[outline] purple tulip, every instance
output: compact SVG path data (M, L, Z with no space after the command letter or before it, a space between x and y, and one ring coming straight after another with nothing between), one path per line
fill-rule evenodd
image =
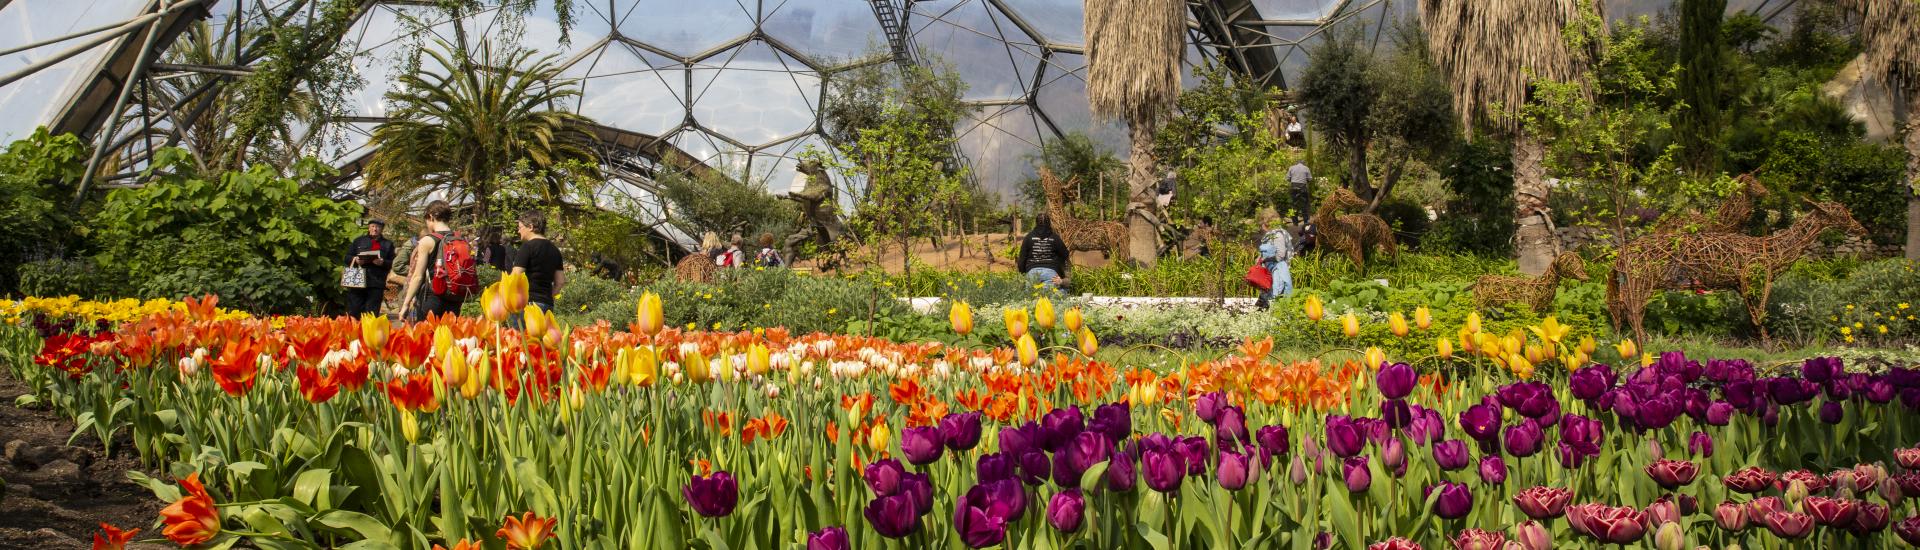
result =
M945 443L941 435L941 430L934 426L923 426L904 429L901 434L901 450L911 464L918 465L926 465L938 461L941 457L945 449Z
M1485 442L1497 437L1501 421L1499 410L1484 403L1470 407L1459 415L1458 422L1463 431L1470 437L1478 441ZM1329 429L1330 433L1332 428L1330 423Z
M1837 357L1825 357L1823 358L1812 358L1805 361L1801 368L1802 379L1816 383L1826 383L1838 374L1844 371L1840 361Z
M1195 412L1203 421L1212 424L1220 412L1227 404L1226 396L1222 392L1215 391L1200 396L1195 403Z
M1258 443L1260 457L1265 468L1271 468L1274 456L1285 456L1289 451L1289 435L1285 426L1276 424L1263 427L1255 431L1254 438Z
M889 496L899 493L901 480L906 476L906 471L899 461L892 459L884 459L868 463L863 472L863 479L871 490L878 496Z
M996 453L981 456L977 462L976 469L978 482L985 483L996 481L1016 479L1017 460L1003 453Z
M1844 418L1845 412L1843 407L1839 402L1833 401L1826 401L1820 406L1818 414L1820 420L1824 423L1831 425L1840 423Z
M1449 440L1436 443L1433 447L1433 454L1435 462L1442 470L1451 471L1462 469L1468 465L1470 460L1470 454L1464 442L1459 440Z
M1089 429L1102 432L1112 441L1126 441L1132 434L1132 425L1129 405L1123 401L1097 406L1093 415L1093 419L1089 424Z
M980 508L966 507L957 507L955 511L954 526L963 544L970 548L986 548L998 545L1005 540L1007 533L1006 521L991 516ZM870 521L874 509L870 506L868 510ZM905 531L910 533L911 529Z
M1004 541L1008 524L1019 519L1026 507L1026 494L1018 483L1007 480L975 485L956 503L954 515L954 526L963 543L972 548L986 548Z
M1252 468L1249 457L1245 454L1222 450L1219 455L1216 474L1220 486L1230 491L1237 491L1245 487L1250 480L1257 477L1257 470Z
M947 448L957 452L970 450L978 444L982 430L982 414L977 412L947 414L939 423L939 433Z
M1538 425L1529 419L1506 429L1504 436L1504 445L1507 453L1517 457L1528 457L1538 453L1544 440L1544 433Z
M1019 457L1019 472L1021 481L1027 485L1040 485L1051 475L1051 462L1045 452L1034 450L1027 452Z
M1715 401L1708 405L1704 414L1704 420L1706 424L1713 426L1725 426L1729 424L1734 410L1733 405L1725 401Z
M1244 412L1240 407L1229 406L1222 409L1217 416L1214 424L1215 428L1215 439L1223 447L1229 444L1241 444L1249 441L1249 434Z
M1387 470L1398 472L1403 471L1406 463L1406 455L1404 444L1397 439L1393 439L1388 442L1382 451L1383 465Z
M1298 485L1306 482L1308 475L1304 460L1301 455L1295 455L1292 460L1289 470L1289 480Z
M1507 477L1507 468L1502 457L1495 455L1489 455L1481 459L1479 466L1479 472L1483 481L1489 484L1496 485L1503 484Z
M1689 438L1689 450L1692 455L1702 458L1709 458L1713 455L1714 447L1714 443L1712 437L1704 432L1700 431L1694 431Z
M1132 456L1126 453L1115 453L1112 457L1105 475L1107 489L1118 492L1131 492L1135 487L1138 476L1136 471L1135 462Z
M1616 381L1616 375L1609 366L1602 364L1593 364L1574 371L1570 376L1569 387L1572 396L1583 401L1592 401L1613 387Z
M693 510L704 517L724 517L730 515L737 503L738 495L738 484L730 472L719 471L707 476L693 476L687 485L682 487L683 496Z
M1187 468L1186 474L1190 476L1198 476L1204 474L1206 470L1207 459L1211 452L1211 447L1206 439L1198 436L1190 436L1180 439L1175 446L1175 450L1179 451Z
M1344 480L1348 489L1352 492L1364 492L1371 486L1372 479L1368 464L1370 460L1365 456L1357 456L1344 459L1342 465Z
M1440 493L1434 501L1433 512L1438 516L1444 519L1458 519L1465 516L1471 509L1473 500L1471 491L1465 484L1453 482L1442 482L1435 486L1429 486L1424 493L1430 497L1436 490Z
M899 494L909 496L918 514L924 515L933 508L933 488L929 474L923 473L910 473L902 477Z
M1892 401L1896 394L1896 386L1883 377L1869 381L1865 394L1869 402L1877 404L1886 404Z
M1069 533L1077 531L1083 523L1086 502L1079 489L1073 488L1055 494L1050 501L1046 513L1046 517L1049 524L1059 531Z
M1380 406L1381 419L1389 429L1400 429L1408 426L1413 420L1411 408L1405 400L1394 399L1382 402Z
M1326 426L1327 448L1337 456L1343 458L1348 458L1358 455L1364 445L1360 429L1350 417L1339 415L1331 415L1326 418Z
M1068 488L1080 486L1081 476L1090 468L1099 463L1107 461L1111 454L1112 444L1103 433L1086 431L1081 433L1054 455L1053 474L1054 482L1061 487Z
M1418 379L1418 374L1413 367L1406 363L1394 363L1389 365L1382 366L1376 374L1376 385L1382 396L1388 400L1398 400L1407 397L1416 386Z
M808 534L806 550L849 550L851 547L847 532L844 527L832 526Z
M1048 452L1054 452L1085 430L1085 419L1078 405L1066 408L1056 409L1041 418L1041 447Z
M1186 474L1187 466L1181 453L1173 450L1150 450L1143 453L1140 466L1141 472L1149 488L1162 493L1169 493L1177 491Z
M1496 394L1503 405L1529 418L1539 418L1549 413L1556 403L1550 387L1543 383L1535 382L1518 382L1497 388Z
M1009 456L1018 457L1031 451L1040 449L1039 443L1040 429L1036 423L1029 422L1015 428L1008 428L1000 430L998 435L999 447L1000 452Z

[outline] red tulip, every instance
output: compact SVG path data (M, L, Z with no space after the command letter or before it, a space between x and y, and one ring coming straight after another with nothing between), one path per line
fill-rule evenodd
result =
M1813 525L1813 518L1807 514L1782 510L1770 513L1763 520L1766 527L1774 534L1782 538L1793 539L1803 538L1811 532Z
M1855 500L1814 496L1805 499L1802 503L1803 509L1820 525L1832 527L1842 527L1852 525L1857 509Z
M331 375L322 375L317 368L305 365L296 368L296 377L301 395L311 403L323 403L329 400L339 392L339 385Z
M94 534L92 550L123 550L131 538L142 530L137 528L126 531L121 530L107 523L100 523L101 532Z
M1715 509L1713 513L1714 520L1722 529L1733 532L1738 532L1746 529L1750 520L1746 506L1730 502L1722 502Z
M1897 462L1901 467L1909 470L1920 469L1920 447L1913 448L1895 449L1894 454Z
M1780 474L1774 483L1776 489L1784 491L1795 481L1799 481L1805 484L1807 490L1810 494L1823 492L1829 485L1829 481L1824 477L1806 470L1792 470Z
M1746 504L1750 525L1764 527L1765 525L1764 518L1769 515L1785 508L1783 502L1777 497L1768 496L1754 499Z
M1507 544L1506 537L1502 533L1476 529L1466 529L1454 537L1451 541L1456 550L1502 550Z
M1690 461L1666 459L1657 459L1646 468L1645 472L1664 488L1671 490L1690 484L1698 474L1698 465Z
M1560 517L1566 513L1566 506L1572 495L1571 491L1567 489L1547 486L1536 486L1522 491L1513 497L1514 504L1531 518L1539 520L1543 520Z
M191 546L209 541L219 534L221 522L213 500L201 483L196 472L181 480L180 485L185 495L160 512L165 526L163 533L167 538L182 546Z
M1583 531L1603 543L1625 544L1637 541L1645 535L1648 525L1647 514L1630 506L1612 507L1592 503L1583 515ZM1569 517L1574 517L1570 508Z
M1421 546L1407 539L1400 537L1394 537L1384 541L1375 543L1369 546L1367 550L1422 550Z
M1920 546L1920 516L1906 518L1894 525L1894 531L1899 538L1908 544L1914 546Z
M1755 494L1763 491L1773 484L1776 478L1775 474L1767 470L1757 467L1748 467L1738 470L1723 478L1723 482L1729 489L1739 493L1748 494Z
M1889 507L1866 501L1860 501L1857 506L1857 510L1853 523L1846 528L1858 535L1863 536L1885 529L1889 522Z

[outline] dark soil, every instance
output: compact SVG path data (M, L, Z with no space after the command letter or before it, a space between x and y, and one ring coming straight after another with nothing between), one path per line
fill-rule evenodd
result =
M124 529L141 528L136 540L157 538L160 533L152 528L164 503L147 490L127 480L126 471L140 468L129 437L123 432L112 456L106 456L97 439L86 434L67 445L75 423L49 410L17 407L14 400L29 390L0 369L0 441L4 442L4 454L0 454L0 478L5 480L4 496L0 496L0 549L88 549L102 522ZM168 546L135 543L128 548L162 548Z

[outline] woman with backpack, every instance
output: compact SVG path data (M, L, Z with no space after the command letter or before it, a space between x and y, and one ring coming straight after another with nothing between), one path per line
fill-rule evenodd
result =
M467 297L474 293L478 285L475 266L477 262L475 245L469 238L452 229L448 223L452 214L451 206L445 200L437 200L428 204L425 211L425 227L417 239L410 264L416 268L410 270L406 287L401 295L401 319L418 322L432 314L457 315Z

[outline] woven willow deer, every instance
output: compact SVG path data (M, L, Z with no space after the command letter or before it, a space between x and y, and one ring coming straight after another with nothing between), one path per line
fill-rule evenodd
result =
M1584 281L1589 279L1583 259L1578 254L1569 251L1561 253L1539 277L1495 275L1484 275L1477 280L1472 289L1477 308L1487 309L1514 303L1525 305L1538 314L1551 311L1561 279L1568 278Z
M1756 200L1767 195L1769 191L1749 172L1735 178L1741 187L1722 199L1711 218L1699 220L1700 212L1690 211L1661 220L1653 229L1654 233L1670 234L1687 232L1696 233L1742 233L1741 229L1753 212ZM1699 226L1687 227L1695 221L1699 222Z
M1825 230L1838 228L1855 235L1865 235L1865 229L1838 202L1809 202L1813 210L1787 228L1764 237L1725 233L1677 234L1651 234L1627 243L1616 258L1607 285L1608 308L1617 331L1622 321L1630 325L1637 339L1645 341L1644 323L1645 307L1655 290L1695 287L1738 290L1754 325L1761 330L1762 340L1768 338L1764 323L1773 278L1803 256Z
M1360 273L1366 273L1365 252L1374 246L1381 246L1397 260L1397 248L1393 233L1385 221L1376 215L1364 213L1340 214L1342 210L1348 208L1364 208L1368 204L1346 188L1336 188L1332 194L1324 199L1311 218L1319 244L1330 250L1348 255Z
M1071 251L1101 251L1104 257L1126 259L1128 254L1129 236L1125 226L1120 223L1095 220L1084 220L1076 218L1068 207L1071 200L1067 193L1067 188L1076 184L1076 180L1061 181L1043 166L1038 172L1045 195L1047 211L1055 230Z

